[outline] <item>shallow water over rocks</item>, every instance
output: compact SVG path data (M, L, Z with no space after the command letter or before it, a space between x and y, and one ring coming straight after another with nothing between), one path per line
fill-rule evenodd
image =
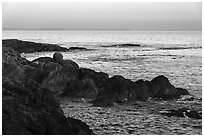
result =
M125 135L129 134L146 135L151 135L155 134L160 135L183 135L181 134L190 135L198 135L202 134L202 119L183 118L175 117L169 117L160 115L159 111L166 109L173 109L178 108L185 107L199 111L201 111L202 107L202 101L158 101L152 100L145 102L141 102L137 101L137 102L128 103L121 105L116 104L112 107L104 107L106 108L92 106L92 104L88 103L87 104L88 100L75 99L65 98L61 98L61 108L63 109L65 116L73 117L81 120L87 124L93 130L95 134L100 134L104 135L107 134L111 135L113 134L118 135L116 134Z

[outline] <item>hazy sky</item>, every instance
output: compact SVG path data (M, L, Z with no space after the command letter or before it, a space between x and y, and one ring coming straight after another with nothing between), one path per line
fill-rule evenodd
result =
M2 21L3 29L122 29L145 30L201 30L202 26L202 7L201 3L138 3L134 3L2 3Z

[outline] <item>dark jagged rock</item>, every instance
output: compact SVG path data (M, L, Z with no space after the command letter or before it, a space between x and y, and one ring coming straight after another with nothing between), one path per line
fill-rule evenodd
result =
M54 62L48 62L44 64L45 69L36 64L28 61L20 57L20 54L12 48L6 47L3 46L2 66L4 74L3 73L2 88L2 134L19 135L27 135L32 134L39 135L56 134L54 135L69 134L75 135L80 134L93 134L93 133L86 124L78 120L71 118L66 118L63 113L53 93L48 89L44 87L41 83L49 76L50 72L53 72L52 67L56 65ZM57 66L55 71L59 71ZM65 64L66 68L70 65ZM47 72L46 69L52 69Z
M83 47L70 47L69 50L89 50Z
M38 67L42 70L38 72L42 72L43 76L47 76L43 78L42 85L52 91L60 94L64 92L65 88L66 88L68 83L72 81L77 79L79 75L79 65L71 60L63 60L63 57L61 53L54 53L53 58L47 57L42 57L34 60L31 62L38 64ZM35 74L36 76L40 76L41 75Z
M167 100L170 99L176 99L180 98L181 95L189 95L189 93L186 89L180 88L176 88L169 82L168 78L162 75L161 75L159 76L158 76L149 82L149 94L152 98L163 99Z
M70 72L63 68L62 70L58 71L59 70L53 71L51 71L48 76L48 77L45 78L42 83L43 86L54 92L62 93L66 87L68 85L66 84L76 79L76 75L75 77L76 74L71 73ZM71 68L70 70L73 72L73 71Z
M5 64L2 70L3 74L2 72L3 77L5 77L17 79L22 79L24 71L24 70L17 65L15 64Z
M112 94L110 95L116 94L118 95L123 93L127 88L127 86L131 86L133 85L128 85L130 81L126 80L123 76L117 75L112 77L106 81L101 89L100 88L99 96L104 95Z
M13 49L9 47L2 47L2 73L3 77L13 78L17 79L21 79L23 75L24 71L24 69L22 67L21 63L26 61L24 59L20 57L20 54Z
M148 89L149 91L147 84L142 80L136 81L138 82L133 82L119 75L117 75L112 77L107 80L106 81L100 89L96 99L90 102L95 106L106 106L111 105L115 102L116 103L122 103L126 101L129 101L140 100L144 101L148 99Z
M140 47L142 45L136 44L130 44L126 43L128 44L118 44L106 46L101 46L104 47L119 47L123 48L128 47Z
M7 79L3 79L3 92L2 90L3 96L2 101L3 105L2 114L2 133L5 134L22 134L20 135L31 134L39 135L46 134L92 134L89 128L85 124L80 121L76 121L72 119L66 119L58 103L55 99L52 93L48 90L40 86L39 84L32 80L28 80L25 84L21 82L16 81Z
M149 82L149 93L151 97L155 98L168 99L179 98L179 96L176 91L176 88L169 82L168 78L164 77L166 76L161 75L159 76L158 76Z
M53 60L56 62L60 63L60 65L63 61L63 55L61 53L57 52L55 52L53 56Z
M148 99L149 97L149 93L148 95L149 91L149 87L148 85L149 81L145 81L141 79L142 80L139 80L135 82L134 83L134 90L135 90L132 95L135 97L130 97L129 98L129 100L140 100L144 101ZM129 95L130 96L130 92L131 93L130 91Z
M22 58L18 52L12 48L8 47L6 47L2 45L2 62L3 66L5 64L16 64L18 66L26 65L30 65L30 62L24 58Z
M62 94L62 96L76 97L91 98L95 98L98 93L98 89L94 83L93 80L89 79L81 80L77 79L75 80L74 80L68 83L66 88Z
M92 79L95 83L98 88L100 88L109 77L108 74L101 72L97 72L93 70L86 68L80 68L79 79L83 80L84 79Z
M185 117L197 119L202 119L202 114L195 110L192 110L184 107L184 108L175 109L160 111L160 114L163 115L170 117L172 116L181 117L185 118Z
M176 88L177 91L176 91L178 95L189 95L189 94L188 90L181 88Z
M64 60L62 65L58 67L56 65L56 69L51 71L48 76L43 82L42 84L47 88L54 92L56 92L56 91L61 94L65 89L66 88L68 83L74 80L78 79L79 71L79 65L74 62L70 60ZM53 68L52 66L51 68Z
M188 94L188 91L184 89L178 88L178 90L169 82L168 78L167 78L163 76L159 76L150 81L139 80L135 82L133 82L121 76L113 76L104 82L104 84L100 87L99 92L99 93L96 98L96 99L91 102L95 106L105 106L112 105L114 101L115 102L118 103L122 103L125 101L134 101L138 100L143 101L148 100L149 97L156 99L162 99L166 100L173 99L177 99L182 95ZM106 102L108 103L103 103Z
M30 53L34 52L51 51L70 51L66 48L64 48L59 46L55 44L38 43L33 42L25 41L14 39L7 39L2 41L2 45L6 47L10 47L14 49L20 53Z

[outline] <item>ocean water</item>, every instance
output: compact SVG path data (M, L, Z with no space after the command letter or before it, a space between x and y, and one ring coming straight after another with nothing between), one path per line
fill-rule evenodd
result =
M93 69L97 71L102 71L107 73L111 76L116 75L121 75L134 81L141 79L150 80L159 75L163 75L169 78L170 82L177 87L180 87L188 89L190 93L196 96L202 96L202 35L201 31L27 31L21 31L3 31L2 35L3 39L18 39L37 42L58 44L61 46L68 48L74 46L85 47L93 50L83 51L76 51L64 52L62 53L65 59L71 59L78 63L80 67L85 67ZM52 57L53 52L43 52L39 53L23 54L21 55L29 60L44 56L48 56ZM109 45L120 44L125 43L140 44L140 47L112 47Z

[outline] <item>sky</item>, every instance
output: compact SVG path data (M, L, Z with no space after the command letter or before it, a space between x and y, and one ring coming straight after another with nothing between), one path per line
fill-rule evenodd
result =
M179 3L175 2L155 3L137 3L139 2L127 3L116 2L114 3L89 3L91 2L84 3L80 2L76 3L72 2L66 3L41 3L28 3L22 2L20 3L8 2L2 4L2 28L5 29L60 29L83 30L202 30L202 3L193 3L187 2Z

